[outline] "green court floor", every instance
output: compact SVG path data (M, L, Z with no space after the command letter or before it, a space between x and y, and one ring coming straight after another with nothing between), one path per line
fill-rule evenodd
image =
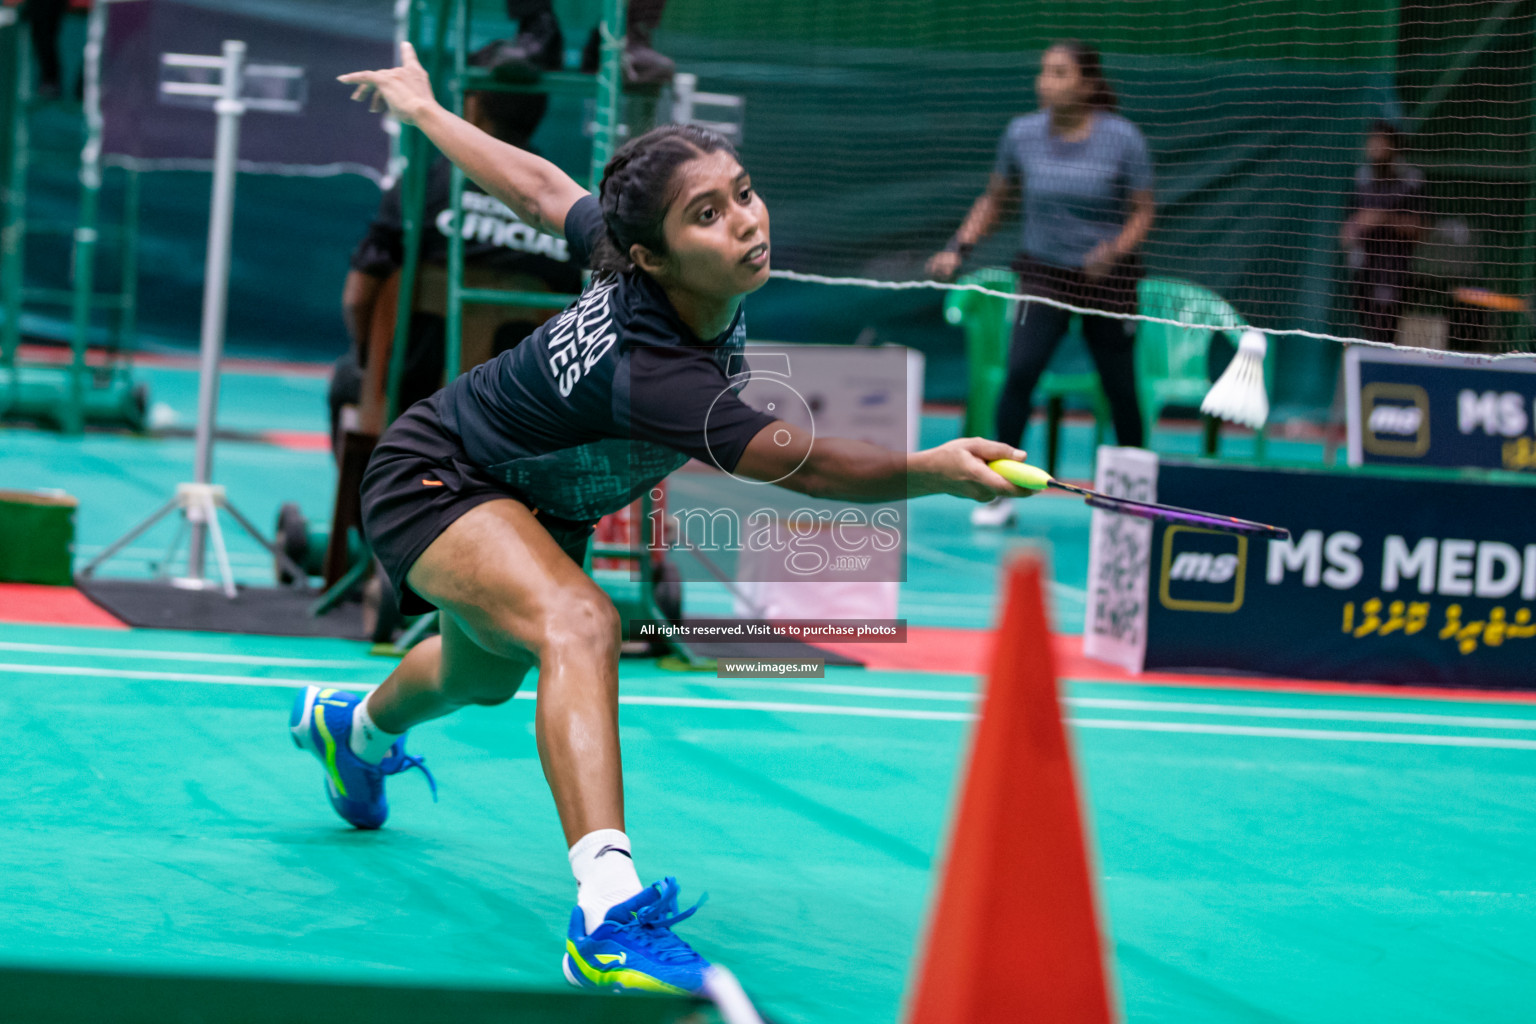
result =
M559 958L574 887L532 739L533 688L502 708L473 709L417 730L411 744L438 772L440 803L413 772L391 782L391 826L375 834L350 831L328 809L318 767L288 743L285 715L295 689L312 681L366 690L391 667L348 641L0 624L0 964L351 983L562 990ZM1435 699L1111 683L1085 678L1063 684L1064 707L1086 791L1121 1006L1132 1022L1525 1021L1536 956L1536 704L1519 699ZM687 898L711 896L683 934L736 971L777 1022L886 1024L900 1018L981 684L975 676L830 668L819 681L727 681L625 661L621 715L631 830L642 875L677 874ZM995 619L998 567L1025 540L1050 552L1049 604L1059 632L1081 631L1088 512L1074 499L1026 501L1015 533L973 532L965 502L938 498L914 502L900 613L915 625L984 629ZM190 439L95 435L73 440L26 429L2 429L4 487L59 487L79 496L78 554L88 557L150 511L191 471ZM316 436L325 429L323 375L235 370L226 375L226 425L246 436L219 445L214 476L258 523L269 527L284 500L322 520L335 482L326 451L258 440L268 430ZM185 425L196 404L191 370L161 367L151 371L156 397ZM270 560L242 536L230 540L239 578L270 584ZM689 582L684 599L693 614L727 611L731 598L719 585ZM143 575L167 538L148 536L107 574ZM1063 476L1086 475L1087 426L1068 426ZM1196 432L1159 429L1159 451L1193 453ZM956 417L926 417L924 444L954 436ZM1317 461L1317 446L1271 444L1276 457ZM997 964L1000 994L1011 965Z
M394 819L378 834L345 829L325 804L318 767L287 744L285 711L296 686L313 680L359 689L374 685L388 667L345 642L0 626L0 698L7 766L0 770L0 961L35 965L107 967L331 980L560 987L560 938L572 895L562 842L533 748L531 699L467 712L417 730L412 744L439 773L440 803L410 774L392 781ZM1421 700L1072 682L1064 704L1086 783L1121 996L1128 1021L1527 1021L1529 981L1536 957L1536 870L1530 850L1536 822L1536 706L1519 702ZM632 831L642 874L678 874L688 896L708 889L711 900L685 932L703 951L731 966L780 1022L894 1021L907 984L979 682L972 677L830 669L821 682L731 682L625 662L621 716Z

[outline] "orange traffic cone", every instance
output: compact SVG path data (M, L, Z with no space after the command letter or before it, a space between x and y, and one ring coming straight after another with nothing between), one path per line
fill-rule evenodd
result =
M1038 557L1024 556L1013 563L1006 576L1006 603L983 707L909 1017L909 1024L1108 1024L1112 1019L1104 943L1098 922L1080 803L1060 710Z

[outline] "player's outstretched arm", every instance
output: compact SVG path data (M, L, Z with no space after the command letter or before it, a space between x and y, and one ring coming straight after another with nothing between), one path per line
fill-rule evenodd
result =
M1036 492L1015 487L987 466L988 460L1025 458L1025 453L1007 444L980 438L962 438L916 453L897 452L870 443L842 438L812 437L809 432L779 420L760 431L747 446L735 469L736 474L759 480L774 481L784 488L814 497L861 502L882 502L942 493L986 501L998 496L1026 497Z
M339 75L338 81L357 86L352 99L360 101L373 96L373 110L381 110L384 103L400 122L417 126L449 158L488 193L505 203L518 217L539 231L562 234L568 211L587 191L551 162L492 137L442 107L435 98L429 78L410 43L402 41L400 67Z

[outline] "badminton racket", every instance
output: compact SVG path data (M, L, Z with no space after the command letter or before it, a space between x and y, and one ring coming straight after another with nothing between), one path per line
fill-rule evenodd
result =
M1111 496L1086 488L1062 482L1039 468L1014 460L996 460L988 463L989 467L1011 483L1028 490L1041 490L1050 487L1082 496L1090 507L1152 520L1162 521L1231 533L1279 539L1286 539L1291 535L1287 529L1234 517L1161 504Z

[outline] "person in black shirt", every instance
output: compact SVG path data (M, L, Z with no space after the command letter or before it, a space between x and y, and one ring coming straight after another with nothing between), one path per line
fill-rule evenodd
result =
M545 71L559 71L563 65L563 38L552 0L504 0L508 17L520 23L517 38L496 44L496 58L492 65L495 75L508 80L535 80ZM652 34L661 21L667 0L628 0L622 67L625 84L631 86L660 86L672 81L676 63L651 47ZM597 72L600 56L599 28L593 28L583 51L582 71Z
M334 809L359 828L384 824L386 777L421 763L404 751L406 729L471 704L494 705L512 698L530 668L538 667L537 745L564 832L579 893L567 937L564 971L574 985L700 992L718 975L671 930L679 915L675 879L641 887L626 834L617 714L619 619L611 601L581 568L592 521L621 508L691 457L712 462L725 472L815 496L876 503L941 492L984 501L998 494L1025 495L986 466L990 459L1023 457L1012 445L973 437L909 455L853 440L821 437L741 402L730 372L745 337L741 301L769 277L769 213L727 141L706 129L672 124L626 142L606 167L598 196L592 196L550 162L489 137L437 105L426 74L406 44L400 67L341 76L426 134L440 150L531 226L565 235L575 259L589 261L595 274L579 299L517 347L470 371L395 421L375 451L363 484L365 532L410 612L439 608L442 635L417 645L367 699L316 686L298 695L289 724L296 742L322 760Z
M38 68L36 96L39 100L56 100L62 96L62 68L59 49L59 39L64 19L70 7L69 0L28 0L24 8L24 13L30 22L30 29L34 58Z
M572 259L563 237L537 231L471 181L465 181L463 208L466 274L485 275L502 285L573 294L581 290L583 266ZM378 211L352 255L342 294L343 317L352 344L333 369L328 396L333 436L339 447L341 408L359 403L367 358L369 333L384 284L403 265L404 247L401 184L398 180L383 194ZM445 324L443 312L451 197L451 164L441 157L428 168L420 258L424 267L410 324L405 368L401 381L399 408L403 409L435 392L443 383ZM548 107L547 95L473 91L465 96L465 118L474 126L508 143L526 150ZM504 312L495 330L490 355L514 346L543 320ZM485 65L494 54L495 43L471 56L471 65Z
M1402 159L1400 133L1386 120L1374 123L1365 143L1366 164L1357 169L1349 216L1341 230L1341 242L1349 261L1353 299L1359 328L1364 339L1389 343L1395 341L1399 320L1410 287L1412 251L1424 233L1427 208L1423 173Z

